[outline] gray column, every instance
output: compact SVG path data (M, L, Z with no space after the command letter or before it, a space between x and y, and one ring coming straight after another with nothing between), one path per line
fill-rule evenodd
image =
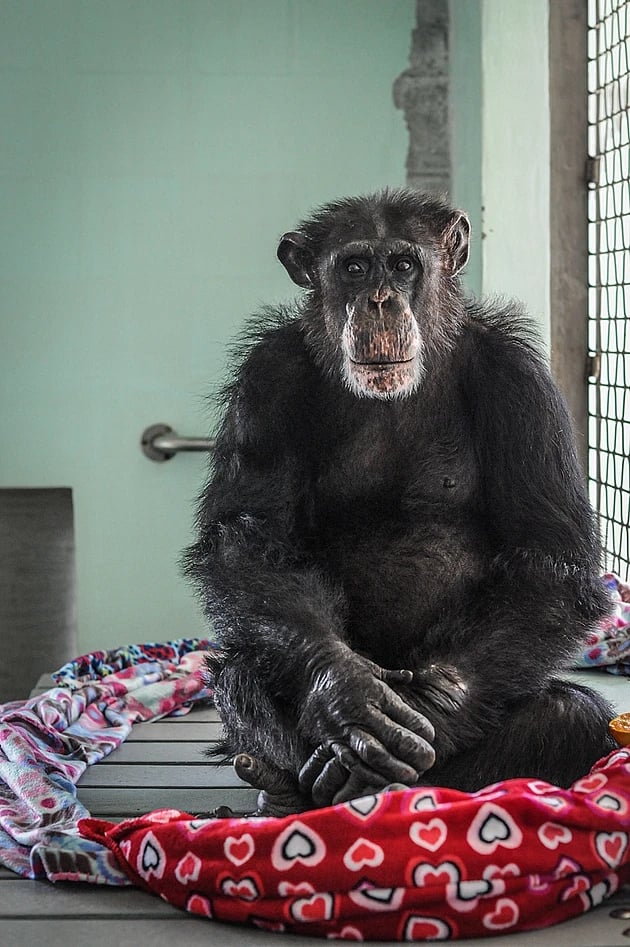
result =
M396 79L393 90L395 106L404 112L409 132L409 149L406 163L408 184L421 190L437 193L449 192L451 185L451 159L449 113L449 0L417 0L416 13L416 26L412 35L409 67Z

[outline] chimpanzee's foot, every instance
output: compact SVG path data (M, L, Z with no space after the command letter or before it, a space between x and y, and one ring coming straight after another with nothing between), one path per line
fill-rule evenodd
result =
M234 759L234 767L237 774L243 781L260 790L258 798L258 807L253 816L280 817L301 812L314 807L309 797L300 792L297 779L289 772L259 760L249 754L241 753Z
M404 790L408 790L410 788L408 785L401 783L391 783L383 788L376 791L375 794L378 795L383 794L388 792L392 792Z
M220 805L210 810L195 813L194 818L198 820L205 819L215 819L234 818L238 817L229 806L224 805Z

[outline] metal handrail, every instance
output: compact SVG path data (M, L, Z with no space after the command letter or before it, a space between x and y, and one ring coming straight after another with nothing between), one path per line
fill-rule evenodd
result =
M211 438L180 436L168 425L161 423L149 426L142 433L140 442L141 450L147 458L156 462L163 462L172 458L179 452L206 452L214 450L216 440Z

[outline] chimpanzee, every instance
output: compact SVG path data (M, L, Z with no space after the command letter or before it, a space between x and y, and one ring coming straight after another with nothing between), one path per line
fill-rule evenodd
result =
M210 479L199 504L197 542L184 553L185 570L194 582L224 650L214 664L216 695L227 733L223 747L244 779L259 789L259 812L275 815L341 802L395 784L443 785L471 791L503 778L531 775L566 787L613 747L606 726L612 710L595 692L559 678L588 632L610 607L598 575L599 539L576 460L567 410L531 337L523 311L517 304L465 299L458 276L468 258L470 227L467 216L436 198L403 189L331 202L279 240L278 257L304 294L293 306L268 309L254 321L227 397Z

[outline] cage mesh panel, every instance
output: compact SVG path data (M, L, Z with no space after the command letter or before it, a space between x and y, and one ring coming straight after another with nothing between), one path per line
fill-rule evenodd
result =
M589 486L592 499L600 514L607 567L627 579L630 568L630 393L630 331L629 327L630 295L630 187L630 120L628 115L630 84L630 0L588 0L588 94L589 154L593 160L588 203L588 303L589 347L598 368L589 382Z

